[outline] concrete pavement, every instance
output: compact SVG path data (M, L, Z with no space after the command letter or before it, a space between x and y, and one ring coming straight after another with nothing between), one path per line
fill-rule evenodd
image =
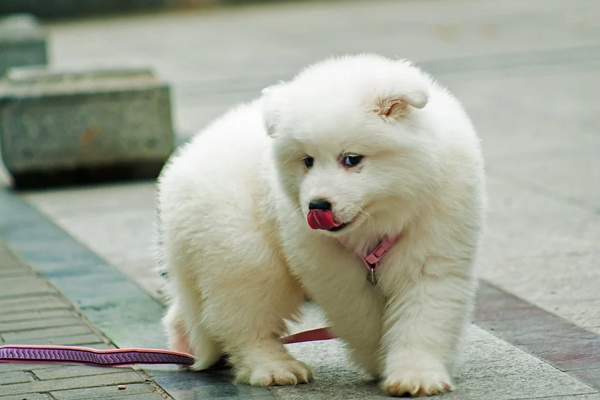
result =
M289 77L308 63L329 55L370 51L413 59L443 82L463 101L481 136L488 167L490 202L489 224L479 267L480 276L502 291L484 291L465 351L465 362L457 379L458 391L443 397L462 399L504 399L545 398L589 400L599 399L600 379L600 267L597 261L600 250L600 136L596 135L600 126L600 4L595 0L535 0L526 2L436 0L428 1L353 1L284 3L49 24L51 64L61 67L80 66L151 65L174 86L174 113L181 142L230 106L257 96L263 87ZM9 194L27 202L159 301L160 278L154 272L150 248L154 215L153 183L137 183ZM315 384L258 391L226 388L211 381L228 382L226 377L200 377L171 370L150 370L150 374L175 398L206 396L304 398L367 398L380 396L375 384L347 363L342 346L335 342L289 346L294 353L314 367L319 377ZM122 347L140 339L133 320L127 331L101 324L100 329L118 336ZM307 312L306 326L320 325L318 309ZM161 339L153 334L146 342L155 346ZM68 280L59 282L68 291Z

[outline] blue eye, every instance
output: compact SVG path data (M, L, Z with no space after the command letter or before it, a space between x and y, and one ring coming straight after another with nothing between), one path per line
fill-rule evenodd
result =
M351 168L356 166L360 163L363 158L363 156L355 154L350 154L343 157L343 165L346 167Z
M309 157L305 157L303 160L306 166L306 167L310 169L313 166L314 162L314 158L307 156Z

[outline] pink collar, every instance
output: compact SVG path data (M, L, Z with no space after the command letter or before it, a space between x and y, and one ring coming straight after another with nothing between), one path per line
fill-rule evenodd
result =
M380 262L387 252L392 249L399 239L400 234L392 236L388 236L375 247L375 249L366 255L359 255L362 260L367 268L371 271L377 271Z
M366 255L358 254L361 259L369 272L368 279L372 284L377 284L377 279L375 273L378 270L380 262L383 258L394 246L397 242L400 237L400 234L396 234L398 235L388 236L377 245L370 253Z

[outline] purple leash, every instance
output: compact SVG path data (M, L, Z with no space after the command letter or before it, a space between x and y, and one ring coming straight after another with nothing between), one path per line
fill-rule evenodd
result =
M137 348L121 349L98 350L89 348L72 346L48 346L26 345L5 345L0 347L0 363L5 362L61 363L71 363L101 366L117 366L139 364L168 364L191 365L196 361L192 355L180 352L165 350ZM334 335L325 327L302 332L283 338L282 343L287 344L334 339Z
M0 362L27 362L60 363L72 363L102 366L116 366L138 364L169 364L192 365L195 358L189 354L165 350L143 349L122 349L98 350L89 348L70 346L40 346L6 345L0 347Z

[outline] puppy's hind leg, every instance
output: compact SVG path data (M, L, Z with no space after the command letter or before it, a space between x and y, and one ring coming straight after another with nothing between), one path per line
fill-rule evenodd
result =
M222 348L216 342L200 321L202 310L198 295L194 297L196 301L186 298L180 295L174 298L163 320L163 324L166 330L168 339L168 347L172 350L193 354L197 361L189 368L196 371L207 369L216 363L223 353Z
M179 310L180 306L176 303L172 303L169 307L163 319L163 325L165 328L167 336L167 345L170 350L191 354L191 347L190 347L185 327L185 322Z
M312 381L312 373L308 366L292 357L285 348L280 339L286 330L284 319L292 318L304 298L300 287L279 262L272 260L252 266L228 266L227 281L216 282L202 289L206 296L204 320L211 332L223 346L236 370L236 381L258 386L291 385Z

